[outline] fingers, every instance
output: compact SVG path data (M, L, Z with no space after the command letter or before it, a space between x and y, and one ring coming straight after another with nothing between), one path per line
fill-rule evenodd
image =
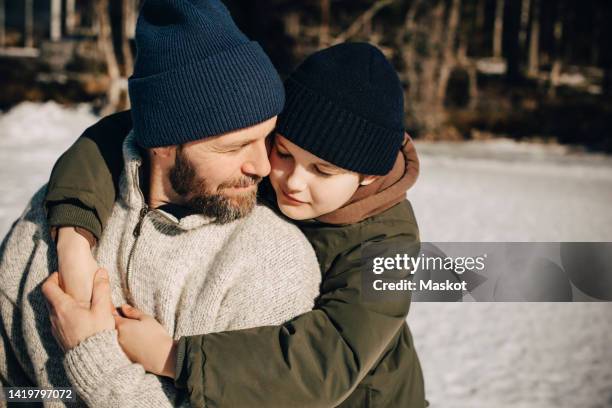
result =
M53 309L56 309L60 307L60 305L65 304L71 300L72 298L65 293L59 286L59 273L55 272L46 279L42 285L41 289L43 294Z
M111 297L111 293L110 284L108 276L108 272L104 269L100 268L95 272L94 279L92 297L92 304L91 311L102 311L107 312L113 308Z
M121 316L117 314L113 316L115 321L115 328L118 329L121 325L123 323L128 319Z
M138 320L142 319L145 315L143 312L138 309L133 307L128 304L123 304L121 307L121 311L123 315L129 318Z

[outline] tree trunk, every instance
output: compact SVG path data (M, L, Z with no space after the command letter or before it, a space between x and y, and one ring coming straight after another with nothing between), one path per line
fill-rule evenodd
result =
M455 45L460 18L461 4L461 0L453 0L452 3L447 25L447 31L443 46L442 58L440 65L440 77L438 83L437 95L438 97L438 104L442 105L445 99L448 83L452 70L456 64L455 55Z
M415 53L416 49L415 45L416 31L416 15L421 6L422 0L415 0L410 6L406 14L403 26L398 31L396 38L396 42L402 56L404 74L408 81L408 88L406 94L407 100L412 101L417 100L418 96L419 79L416 68Z
M33 35L33 0L25 0L24 4L25 10L24 8L25 22L25 41L24 46L30 48L34 46Z
M0 0L0 47L5 47L6 43L5 32L5 5L4 0Z
M132 21L134 17L133 3L132 0L122 0L122 50L124 65L125 76L127 77L132 74L133 70L134 61L130 44L130 39L133 35L131 29L133 25Z
M320 0L321 21L319 33L319 46L323 47L328 45L330 40L330 0Z
M556 94L556 89L559 83L562 65L562 50L563 28L563 11L562 4L560 1L558 8L554 26L554 58L550 76L550 82L549 95L553 98Z
M493 45L493 56L496 58L502 58L502 48L503 32L504 12L505 0L497 0L496 5L496 10L494 26Z
M380 0L376 2L367 10L356 19L354 21L347 29L336 37L330 44L335 45L346 41L357 34L370 24L372 19L374 18L379 11L391 4L396 0Z
M420 123L426 137L435 135L445 121L445 113L438 94L441 62L441 51L444 46L443 41L445 26L444 18L446 6L445 1L439 0L433 8L419 25L419 31L427 33L425 49L414 53L414 57L419 60L420 69L418 73L418 85L417 99L411 101L414 119ZM412 47L419 47L415 40Z
M612 17L612 8L609 4L603 11L602 17L600 20L602 23L599 40L600 65L604 72L604 76L602 86L602 94L612 98L612 51L609 45L609 38L612 38L612 26L609 22Z
M486 0L478 0L475 7L474 26L473 32L471 34L470 49L472 47L480 53L480 50L486 48L484 39L485 37L486 11Z
M521 70L522 55L519 40L521 5L518 1L511 1L507 3L506 18L506 23L504 29L504 33L506 49L505 57L507 64L507 71L506 80L511 84L519 82L522 77Z
M109 0L96 0L96 13L98 21L98 48L102 51L106 65L107 71L110 81L110 85L107 94L107 105L103 110L103 114L113 113L119 107L121 93L120 80L120 72L114 50L112 38L112 31L110 23L109 6Z
M51 0L50 25L50 36L52 41L59 41L61 38L61 28L62 20L61 22L62 10L62 4L61 0Z
M538 76L539 70L539 47L540 25L540 0L534 0L532 7L533 7L529 47L528 60L528 77L534 78Z
M136 24L138 12L138 0L126 0L129 4L129 9L130 17L127 24L126 28L128 35L128 39L135 39Z
M522 0L521 6L520 29L519 36L519 40L520 46L523 51L527 50L527 35L529 28L529 20L530 16L531 0ZM524 52L521 53L524 54Z
M66 0L65 5L66 9L65 16L65 25L66 33L70 35L74 33L76 25L76 0Z
M484 29L485 24L486 20L486 0L478 0L476 11L475 23L476 27L477 30L481 30Z

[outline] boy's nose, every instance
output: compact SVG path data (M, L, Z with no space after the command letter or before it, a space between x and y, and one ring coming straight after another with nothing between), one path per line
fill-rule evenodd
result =
M306 179L300 170L299 166L296 166L291 174L288 175L286 185L287 185L288 193L292 193L299 192L304 190L306 186Z

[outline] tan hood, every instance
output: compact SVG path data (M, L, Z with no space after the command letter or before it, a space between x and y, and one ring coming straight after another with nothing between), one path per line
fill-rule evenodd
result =
M341 208L317 218L318 221L330 224L350 224L358 222L384 211L399 203L405 199L407 190L413 186L419 176L419 161L415 147L410 137L406 132L403 146L391 171L378 179L370 185L359 187L351 199Z

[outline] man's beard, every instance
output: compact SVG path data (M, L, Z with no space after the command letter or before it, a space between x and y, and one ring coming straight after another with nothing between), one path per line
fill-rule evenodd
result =
M224 189L236 187L247 187L260 182L263 178L255 176L246 176L220 184L214 192L210 190L206 179L197 177L195 169L191 162L183 154L181 146L177 146L175 165L170 171L169 176L172 187L185 201L184 205L196 212L215 219L217 224L224 224L246 216L252 211L256 203L257 188L246 193L230 197L224 194Z

